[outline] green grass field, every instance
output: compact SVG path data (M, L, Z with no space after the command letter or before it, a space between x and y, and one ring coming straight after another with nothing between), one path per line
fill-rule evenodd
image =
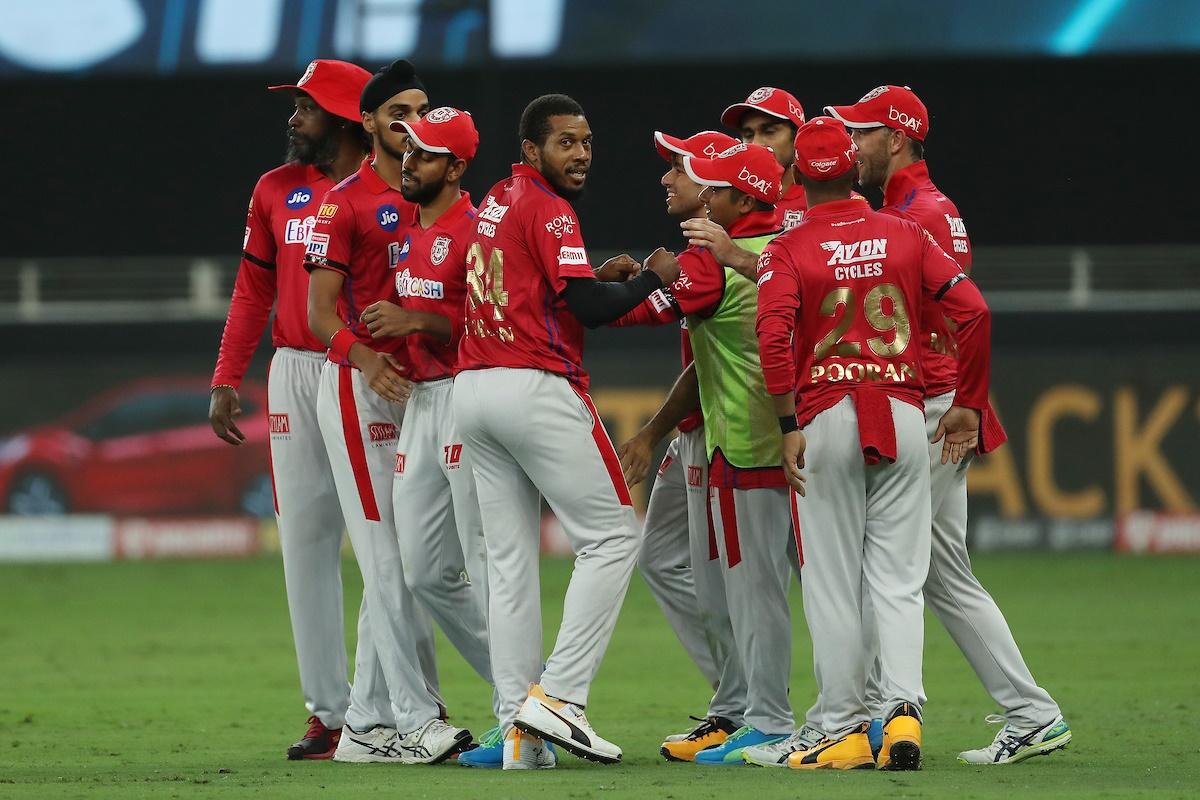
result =
M1006 611L1036 676L1061 701L1076 737L1066 751L1008 768L968 768L955 762L958 749L986 744L994 733L982 720L994 707L935 620L927 626L925 770L919 773L817 773L667 764L657 754L661 735L683 729L705 707L706 689L661 617L640 578L635 576L613 643L593 690L589 715L599 731L624 747L625 762L610 768L565 757L554 772L511 773L471 771L451 763L435 767L353 766L322 762L286 762L282 752L302 731L305 712L300 701L279 561L2 566L0 733L0 797L366 797L379 792L407 798L591 798L956 797L1195 797L1200 791L1200 559L1127 559L1103 554L980 556L976 568ZM454 722L480 733L489 726L489 692L450 647L441 647L442 682ZM812 697L810 648L794 590L796 626L792 695L801 713ZM548 560L542 567L548 642L556 626L569 563ZM359 591L357 569L347 561L347 619L352 624Z

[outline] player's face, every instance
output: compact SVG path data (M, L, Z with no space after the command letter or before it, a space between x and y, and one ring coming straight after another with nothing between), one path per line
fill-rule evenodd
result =
M671 166L659 181L666 190L666 203L668 214L678 218L690 218L704 216L705 208L699 197L702 187L690 179L683 167L683 156L675 154L672 159Z
M557 115L549 118L550 132L545 142L536 152L537 163L532 164L561 195L570 200L578 197L582 194L592 158L592 132L584 116Z
M740 126L741 139L744 143L761 145L771 148L778 162L786 169L792 165L795 157L794 144L795 131L789 123L779 118L756 111L748 111L743 115Z
M309 95L298 91L294 99L295 109L288 121L287 136L288 142L285 161L309 165L329 164L336 157L338 146L338 134L339 127L335 118L323 109Z
M372 113L364 113L364 127L373 137L377 151L380 151L398 162L402 162L406 155L408 140L407 133L390 131L389 124L393 121L400 120L408 122L415 122L431 110L426 92L419 89L408 89L391 97Z
M857 159L859 166L859 184L865 187L881 187L886 179L890 160L891 141L893 137L891 129L883 126L872 128L850 130L851 138L858 148Z
M739 207L739 200L745 196L729 187L719 187L705 186L699 197L706 209L708 218L727 230L743 213Z
M452 156L429 152L415 147L410 143L403 164L401 193L406 200L424 206L432 202L441 192L447 180L447 174L455 160Z

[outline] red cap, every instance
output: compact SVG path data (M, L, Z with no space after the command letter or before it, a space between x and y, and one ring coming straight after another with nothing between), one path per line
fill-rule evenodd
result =
M725 109L721 116L721 123L731 128L738 128L745 113L749 111L758 111L793 123L798 127L805 122L804 112L801 104L794 96L784 90L772 87L761 87L752 92L744 102L734 104Z
M830 117L817 117L802 126L798 131L794 141L796 154L794 165L806 177L820 181L830 180L843 176L856 165L857 148L843 126Z
M862 97L856 104L847 106L825 106L825 112L840 121L848 128L860 129L884 126L902 131L914 139L924 141L929 129L929 117L926 107L909 87L903 86L886 85L875 88Z
M298 82L293 85L269 85L268 90L281 90L288 89L304 91L327 112L352 121L361 122L362 117L359 107L359 98L371 74L361 67L344 61L319 59L311 62Z
M773 204L781 197L783 169L779 164L770 148L752 144L737 143L710 160L687 155L684 159L684 168L689 177L698 184L717 187L731 187L736 188L766 203Z
M405 131L419 149L434 153L449 154L467 161L472 160L478 150L479 137L470 113L449 107L439 107L428 112L424 117L413 123L397 120L388 124L392 131Z
M713 131L703 131L683 139L655 131L654 140L657 151L666 161L671 161L675 155L692 156L699 158L713 158L723 151L738 143L736 139L724 133Z

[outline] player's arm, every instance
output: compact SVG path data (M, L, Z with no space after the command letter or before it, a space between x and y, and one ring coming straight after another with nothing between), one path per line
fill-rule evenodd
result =
M798 430L795 399L796 374L792 342L800 303L799 282L786 254L769 244L760 260L770 262L770 267L762 270L758 280L759 291L756 330L760 360L766 385L779 420L782 439L782 467L789 485L801 496L805 495L804 477L800 470L804 467L805 436Z
M708 219L697 218L683 221L681 227L690 244L708 249L720 264L731 268L744 277L752 281L757 280L757 271L758 255L737 245L720 225Z
M401 337L416 334L425 334L444 344L451 341L453 333L453 326L450 319L438 313L403 308L389 301L378 301L366 307L360 316L360 321L364 323L374 339Z
M943 441L942 462L958 463L965 454L978 446L982 418L989 408L988 397L990 362L990 310L978 289L950 256L925 232L922 241L922 288L927 300L939 303L942 311L957 324L958 362L958 382L953 405L941 419L933 441Z
M565 287L561 294L569 309L585 327L593 328L609 323L621 317L636 307L652 293L675 280L679 274L679 264L673 254L659 248L647 258L643 269L638 275L623 282L600 281L592 277L565 277Z
M644 480L649 471L655 448L700 402L694 361L682 373L676 381L667 398L655 414L636 435L622 445L617 451L627 484L631 487Z
M265 211L265 205L256 186L247 215L242 255L223 332L211 385L209 419L216 436L231 444L239 445L246 439L234 421L242 413L237 390L265 329L276 295L276 246Z
M651 293L649 297L626 314L610 323L613 327L623 327L635 325L659 325L677 322L692 313L706 318L714 312L723 297L725 287L725 271L710 254L692 247L678 256L680 275L673 283Z

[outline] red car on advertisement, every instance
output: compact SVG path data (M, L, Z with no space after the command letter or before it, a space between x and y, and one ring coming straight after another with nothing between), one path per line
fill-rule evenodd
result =
M241 513L267 518L273 515L273 495L269 465L269 441L265 385L245 382L239 391L243 413L237 423L247 440L237 448L216 438L208 421L209 385L207 378L140 379L106 392L58 420L0 439L0 493L6 513L23 515L92 512L120 514Z

